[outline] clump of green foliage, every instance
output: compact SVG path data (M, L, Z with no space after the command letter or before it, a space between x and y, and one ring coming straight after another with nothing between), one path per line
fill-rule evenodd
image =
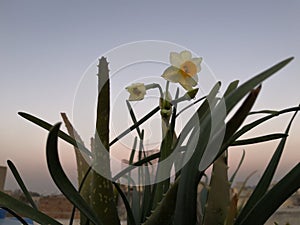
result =
M209 93L198 100L193 99L196 95L195 80L187 80L196 75L199 69L200 58L194 65L183 62L182 67L178 68L172 66L166 69L163 76L167 81L167 85L165 94L157 84L145 85L133 85L126 89L132 94L130 100L142 100L147 89L158 87L161 94L161 99L159 105L141 119L137 119L129 100L127 104L134 124L113 140L109 141L110 89L108 63L103 57L99 60L98 83L99 88L95 132L90 151L83 143L65 114L62 117L69 134L60 130L60 123L52 125L32 115L22 112L19 115L49 131L46 147L47 163L49 171L53 180L59 189L81 214L81 225L91 224L100 225L120 225L120 220L118 216L116 195L120 196L126 208L128 225L144 224L149 225L186 225L197 224L210 225L214 224L235 225L243 225L264 224L280 205L300 187L300 164L295 165L276 185L269 188L283 151L291 125L300 107L296 106L277 111L271 110L252 112L251 110L261 90L262 82L274 74L288 64L293 58L287 59L275 65L240 85L238 81L233 81L227 88L223 96L217 96L222 83L216 83ZM268 141L280 138L280 142L250 198L240 209L238 205L239 193L231 194L231 186L239 167L232 177L228 178L228 154L231 146L246 145ZM39 211L32 199L13 163L9 161L9 166L30 204L26 205L0 191L0 207L6 208L18 214L28 217L41 224L61 225L61 223ZM130 132L137 132L137 136L134 141L128 167L112 178L110 170L109 148L115 143ZM143 142L144 138L144 131L139 126L148 120L159 111L161 112L163 136L159 152L149 155L144 154ZM57 145L58 137L74 146L77 162L79 188L74 187L63 170L59 157ZM244 139L240 137L265 122L285 113L294 113L287 127L285 132ZM197 106L197 109L178 134L175 130L176 118L182 112L177 112L177 105L186 100L195 101L190 105ZM149 181L149 171L146 166L157 161L162 162L172 154L176 155L169 169L162 171L159 167L155 170L158 176L162 174L166 175L166 179L153 183ZM169 95L168 88L169 83L177 81L188 91L180 98L178 89L173 101ZM131 170L139 165L141 177L144 181L145 186L135 186L130 177ZM245 125L245 119L254 113L263 116ZM127 194L118 182L119 178L128 179ZM176 175L171 183L171 169L174 164ZM206 171L212 165L212 173L208 182ZM106 171L106 175L96 172L99 166ZM70 217L70 225L73 223L74 212ZM202 186L202 191L198 192L198 186ZM221 140L219 146L213 144Z

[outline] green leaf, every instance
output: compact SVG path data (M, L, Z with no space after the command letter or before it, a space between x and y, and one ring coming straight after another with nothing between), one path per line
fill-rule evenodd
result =
M278 111L274 110L262 110L258 111L253 111L249 113L249 115L260 114L278 114Z
M11 171L19 186L24 194L26 198L33 208L37 210L38 209L31 196L22 179L17 169L13 163L9 160L7 160L7 163Z
M239 108L237 111L228 122L226 126L226 131L224 139L224 147L221 148L223 149L227 149L229 142L226 140L230 140L230 138L238 129L242 124L248 115L249 112L253 106L261 89L261 86L260 86L256 89L252 90L244 102Z
M250 93L243 103L228 122L227 121L225 132L224 129L225 125L221 124L219 126L220 128L217 127L217 131L215 135L211 138L209 143L200 161L199 170L205 170L226 150L231 143L226 140L230 140L230 137L234 134L244 121L248 115L249 112L253 106L261 89L261 85L259 87L251 91ZM215 144L219 142L222 141L222 146L220 147ZM218 110L220 109L215 109Z
M145 158L137 162L136 162L129 166L124 169L117 174L112 178L112 182L113 180L114 182L129 172L134 169L138 166L140 166L144 164L160 157L160 152L159 152L157 153L156 153Z
M166 124L167 130L164 137L160 147L160 155L159 162L163 161L168 158L173 151L175 147L173 144L173 139L175 136L174 132L175 132L176 115L177 107L177 103L175 103L172 109L171 123L169 125L168 118L166 122L164 117L162 117L162 123ZM158 166L157 169L156 176L159 177L166 177L166 179L162 181L156 183L154 189L154 197L152 205L152 209L154 209L161 200L163 196L164 193L169 189L170 181L170 174L172 167L173 164L170 163L168 167L165 166L162 170L162 168ZM175 98L177 99L179 94L179 90L178 88L176 94ZM164 126L163 124L161 125Z
M103 224L93 211L76 190L71 183L64 172L60 163L57 146L57 142L60 123L54 126L50 131L48 136L46 149L47 163L50 174L53 180L57 186L60 190L70 202L76 206L79 210L81 212L91 221L95 224L99 225Z
M145 218L150 215L151 211L151 202L152 196L151 189L151 185L145 185L144 188L142 201L142 205L141 207L142 209L141 222L143 222L147 219ZM146 183L149 184L150 184L150 174L148 168L146 168L145 177Z
M133 163L136 150L137 142L137 137L134 138L133 148L132 148L129 160L129 165L132 165Z
M137 120L134 112L133 109L130 104L128 100L126 100L126 104L130 114L132 120L135 125L137 122ZM140 139L142 139L141 132L139 127L140 126L136 127L136 129Z
M121 197L125 206L127 214L128 225L136 225L136 224L133 213L131 209L130 205L126 197L126 196L120 187L118 183L113 182L114 185Z
M246 139L240 140L238 140L229 145L232 146L238 146L243 145L256 144L258 143L270 141L283 138L288 136L287 134L283 133L277 133L273 134L265 135L258 137Z
M167 225L172 224L176 202L178 186L178 179L177 179L167 192L162 200L158 205L154 211L152 213L147 219L145 223L142 224L144 225L156 225L160 224L163 225Z
M62 224L43 213L29 206L22 202L17 200L10 196L0 191L0 205L13 210L15 212L26 217L30 218L40 224L63 225Z
M206 96L206 100L199 106L197 110L192 116L186 124L182 130L178 138L178 146L181 146L182 144L185 140L187 136L194 128L194 127L199 125L199 120L204 118L204 116L210 112L208 110L210 106L210 102L213 102L220 88L221 84L222 83L218 82L217 83L212 89L208 95ZM191 141L191 136L190 139Z
M248 93L258 85L284 67L291 61L293 60L293 57L291 57L278 63L270 68L255 76L237 88L227 96L225 98L227 112L231 111L232 108Z
M144 186L144 170L143 165L142 167L138 167L138 186L136 185L135 184L132 188L132 209L134 213L137 223L140 223L141 221L142 215L141 206L141 202L142 188L138 188ZM143 141L144 137L144 130L142 130L141 133L139 144L138 158L140 161L143 157L144 149Z
M174 221L176 225L188 225L196 223L196 215L195 211L196 203L195 201L197 193L194 191L202 174L195 170L198 166L201 160L209 139L209 133L215 130L211 126L211 115L216 114L219 123L222 124L222 115L217 115L224 110L224 104L218 104L214 109L210 103L210 107L215 111L211 113L207 113L203 118L203 120L200 124L202 132L194 132L197 136L196 140L201 140L201 143L198 143L194 149L197 149L186 166L182 169L180 183L178 190L178 203L176 206ZM289 63L294 58L289 58L277 64L249 80L237 88L225 97L226 115L236 106L238 102L254 88L266 79ZM240 108L236 114L234 114L239 116L234 117L227 123L225 136L223 145L215 159L225 151L229 144L227 141L236 131L240 126L248 114L255 100L260 88L258 88L254 91L252 91L250 99L246 100L248 108L244 109ZM214 161L206 163L207 167L202 165L202 168L207 168ZM189 192L188 196L184 195ZM217 123L215 127L219 127Z
M265 122L273 118L286 113L298 111L300 110L300 106L296 107L292 107L285 109L282 110L275 113L273 113L262 118L255 120L255 121L248 124L244 126L239 130L231 137L229 142L232 142L237 139L244 134L256 127L264 122Z
M232 184L241 166L244 160L245 156L245 151L243 148L243 153L239 163L235 171L231 177L229 181L231 184Z
M200 208L199 212L201 217L201 221L202 221L205 213L205 206L207 201L209 185L208 180L208 178L206 174L204 174L203 177L205 178L204 182L200 182L202 185L203 186L201 191L200 194Z
M138 190L137 192L137 188L134 184L132 187L131 194L132 194L131 199L132 200L131 203L131 209L135 220L137 224L139 224L140 212L140 198Z
M154 115L161 109L159 108L161 107L157 106L133 125L127 129L125 130L115 138L111 141L109 145L111 146L121 139L122 138L138 127L145 122ZM187 96L185 94L184 96L178 99L176 99L172 101L171 102L172 105L181 101L185 100L189 100L189 97L185 97Z
M86 200L84 194L88 192L87 191L86 185L90 186L89 185L85 183L89 180L90 176L90 172L92 169L91 165L87 170L82 178L82 179L79 186L78 191L82 196L85 201L90 202ZM73 204L72 214L71 212L70 220L69 224L72 225L74 220L76 207ZM84 215L84 214L81 213L80 218L80 223L83 224L88 223L87 217L86 219ZM83 190L85 192L83 195L83 192L82 194Z
M63 131L59 131L58 134L58 136L75 147L76 147L85 154L92 157L93 155L87 148L79 143L71 137L64 132ZM24 112L18 112L18 114L22 117L39 126L49 131L54 126L50 124L49 123L34 116Z
M151 183L149 167L148 166L148 162L147 162L140 168L139 168L142 174L143 184L143 186L142 191L140 188L140 192L142 196L141 208L140 223L144 222L145 221L147 216L150 215L151 211L152 196L151 187L150 183ZM145 150L143 145L144 131L143 129L142 132L140 146L140 152L144 154L140 154L139 160L142 160L141 156L143 155L144 158L146 158L146 155Z
M216 103L216 99L215 97L220 87L221 83L219 81L212 89L206 99L196 112L187 123L180 134L178 138L178 145L180 146L190 132L192 133L187 141L187 149L185 152L184 161L185 165L181 171L180 176L179 185L177 195L177 202L174 215L174 225L188 225L196 223L197 186L204 172L199 172L198 169L199 163L207 144L210 135L211 127L210 119L211 113L211 109L214 109ZM188 195L185 193L189 193Z
M269 163L263 175L258 183L256 187L246 204L243 208L236 221L237 225L238 224L242 221L244 217L248 215L255 205L263 196L267 191L272 180L282 154L287 138L288 137L284 137L280 142ZM295 112L288 125L286 129L285 134L288 135L290 128L295 117L297 113L298 112Z
M236 81L231 82L228 86L224 94L224 97L228 96L228 95L234 91L238 86L239 82L239 80L234 80Z
M160 107L158 106L156 107L151 111L143 117L133 125L124 131L111 141L109 145L111 146L121 139L122 138L138 127L145 122L154 115L160 110Z
M275 211L295 192L300 188L300 164L297 164L286 176L269 191L257 202L249 213L244 217L242 217L240 222L237 221L235 224L238 225L251 225L255 224L260 225L264 224Z
M179 111L176 116L178 117L178 116L191 107L195 105L201 101L205 99L206 99L207 96L203 96L205 97L200 97L202 98L198 99L192 103L188 105Z

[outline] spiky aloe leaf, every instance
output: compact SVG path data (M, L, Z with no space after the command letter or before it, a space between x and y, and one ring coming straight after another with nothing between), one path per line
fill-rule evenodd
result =
M220 224L224 224L227 215L230 199L230 184L228 180L228 176L227 155L225 151L214 163L212 172L210 184L204 217L204 225L216 224L216 225Z
M87 162L88 159L84 158L81 152L78 148L74 146L74 148L76 159L77 164L78 184L82 184L82 189L81 187L80 193L86 202L90 202L90 200L89 196L91 191L90 188L91 177L90 173L86 174L90 167L88 163ZM69 134L73 139L77 141L80 145L85 146L83 141L78 133L74 128L67 116L66 113L61 113L61 116L63 120ZM80 218L81 224L85 224L86 223L86 219L82 213L81 212ZM86 179L84 183L82 182L84 178ZM87 177L84 176L87 174ZM71 220L73 219L72 217Z
M268 189L274 175L283 151L287 138L288 137L284 137L280 142L269 163L264 173L253 192L246 204L243 208L236 221L236 224L239 224L247 214L249 214L250 210L252 210L256 203L261 199ZM286 129L285 134L288 135L291 126L294 119L295 118L298 111L296 111L290 121Z
M226 218L225 225L231 225L233 224L236 217L237 211L238 199L237 194L234 194L231 199L230 202L227 215Z
M78 184L80 184L82 182L83 178L88 170L89 169L89 165L86 160L82 155L80 151L77 146L76 148L74 145L74 149L76 158L78 175ZM83 146L85 146L83 141L78 133L74 128L67 116L66 113L61 113L61 116L63 120L68 132L70 136L71 137ZM82 190L82 192L83 194L84 190Z
M96 213L100 217L104 224L119 225L120 223L114 198L113 188L111 180L110 158L109 151L109 127L110 105L110 88L109 73L108 64L106 58L102 57L99 61L98 68L98 98L97 107L96 130L94 141L94 154L93 169L91 174L92 178L91 183L91 201L90 203L92 208Z

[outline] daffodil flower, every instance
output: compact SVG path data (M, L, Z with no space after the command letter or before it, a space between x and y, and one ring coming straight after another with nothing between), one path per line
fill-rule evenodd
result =
M200 63L201 65L202 59L203 58L192 58L192 53L186 50L179 53L173 52L170 53L170 60L171 66L166 69L163 74L162 77L170 82L179 83L187 90L192 90L194 86L196 86L198 82L198 77L197 73L200 72L201 68Z
M126 86L126 90L130 93L129 99L127 100L132 101L138 101L143 100L146 93L146 88L144 84L142 83L135 83L131 85L127 87Z

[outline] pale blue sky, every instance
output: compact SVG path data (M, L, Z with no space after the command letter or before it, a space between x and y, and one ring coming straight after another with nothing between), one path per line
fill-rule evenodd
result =
M47 133L19 117L16 112L24 110L54 123L60 121L59 112L66 111L71 117L73 100L79 81L87 67L100 55L121 44L143 40L160 40L173 42L186 47L201 56L213 71L217 79L225 84L235 79L245 80L279 61L294 55L296 59L286 68L270 79L264 84L256 109L270 108L279 109L300 104L300 94L298 86L300 82L300 5L299 1L192 1L32 1L1 0L0 5L0 87L1 93L0 102L1 106L0 129L0 165L5 164L7 159L14 161L24 176L26 182L31 189L44 193L55 190L49 179L45 163L45 142ZM256 168L260 171L270 157L276 142L265 146L260 145L255 148L245 147L249 150L248 159L243 168L244 175ZM295 121L281 166L283 173L300 160L299 146L300 122L298 117ZM268 130L283 131L289 117L284 116L266 126L257 133ZM71 160L65 160L65 166L73 178L75 175ZM7 184L7 188L17 188L10 175ZM65 158L72 158L69 152Z

